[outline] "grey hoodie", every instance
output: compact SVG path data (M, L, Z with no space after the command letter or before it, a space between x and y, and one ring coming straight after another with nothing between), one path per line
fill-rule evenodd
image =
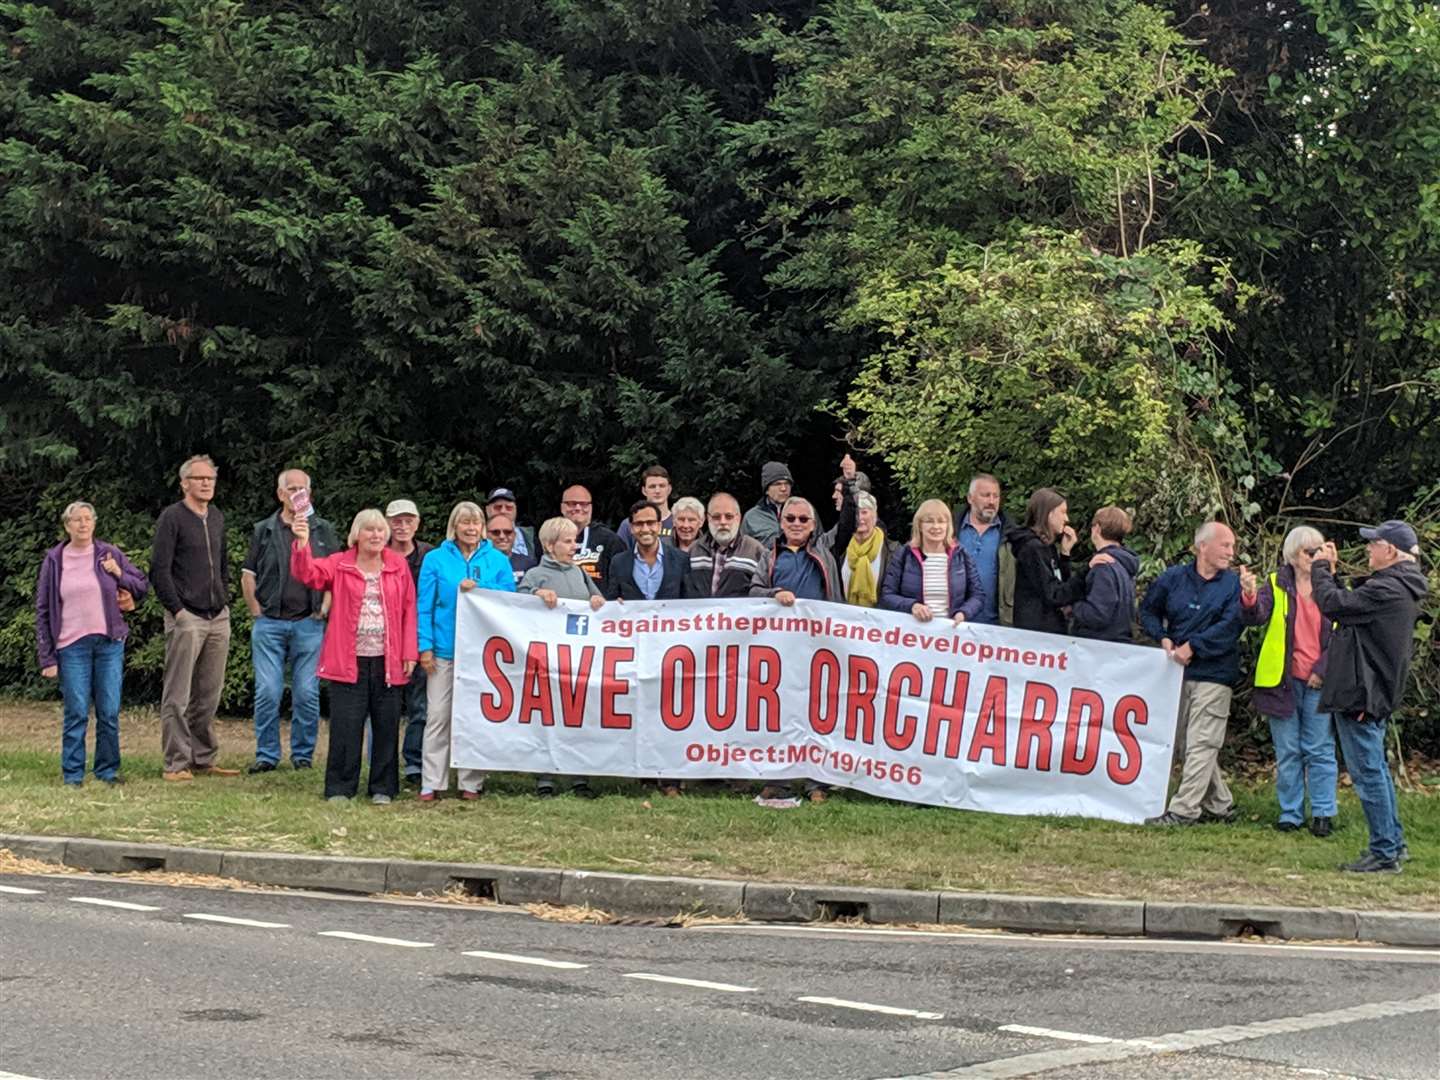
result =
M516 590L521 593L534 594L541 589L552 589L559 598L575 600L588 600L590 596L602 595L593 578L576 563L561 563L547 554L541 559L540 564L526 571Z

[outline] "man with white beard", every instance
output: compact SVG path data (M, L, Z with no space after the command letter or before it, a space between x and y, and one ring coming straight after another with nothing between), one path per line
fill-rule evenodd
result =
M708 535L703 533L689 551L693 584L707 588L710 597L748 597L753 575L765 551L764 545L752 537L741 533L742 517L738 501L729 493L719 492L710 498L707 508Z

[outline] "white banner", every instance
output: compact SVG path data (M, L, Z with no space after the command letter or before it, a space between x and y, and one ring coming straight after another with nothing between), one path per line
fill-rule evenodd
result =
M452 732L453 764L490 770L662 778L807 778L903 801L1014 814L1078 815L1133 822L1164 811L1182 670L1157 649L940 620L921 624L910 615L804 600L787 609L769 598L608 604L599 611L569 600L550 610L536 597L477 590L459 597Z

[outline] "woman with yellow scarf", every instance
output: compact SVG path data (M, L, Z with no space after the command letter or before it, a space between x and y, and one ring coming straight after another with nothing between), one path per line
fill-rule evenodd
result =
M888 538L878 524L878 506L874 496L864 490L856 493L856 524L854 533L845 551L840 568L846 603L863 607L875 607L878 602L880 587L892 554L899 545Z

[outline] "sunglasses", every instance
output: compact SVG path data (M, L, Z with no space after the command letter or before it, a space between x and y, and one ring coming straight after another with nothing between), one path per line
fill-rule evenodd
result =
M1313 547L1309 548L1303 549L1304 554L1313 558L1323 550L1321 547Z
M808 523L812 520L809 516L786 514L783 519L786 523L798 524Z
M488 535L493 536L498 536L502 537L515 535L515 529L488 529Z

